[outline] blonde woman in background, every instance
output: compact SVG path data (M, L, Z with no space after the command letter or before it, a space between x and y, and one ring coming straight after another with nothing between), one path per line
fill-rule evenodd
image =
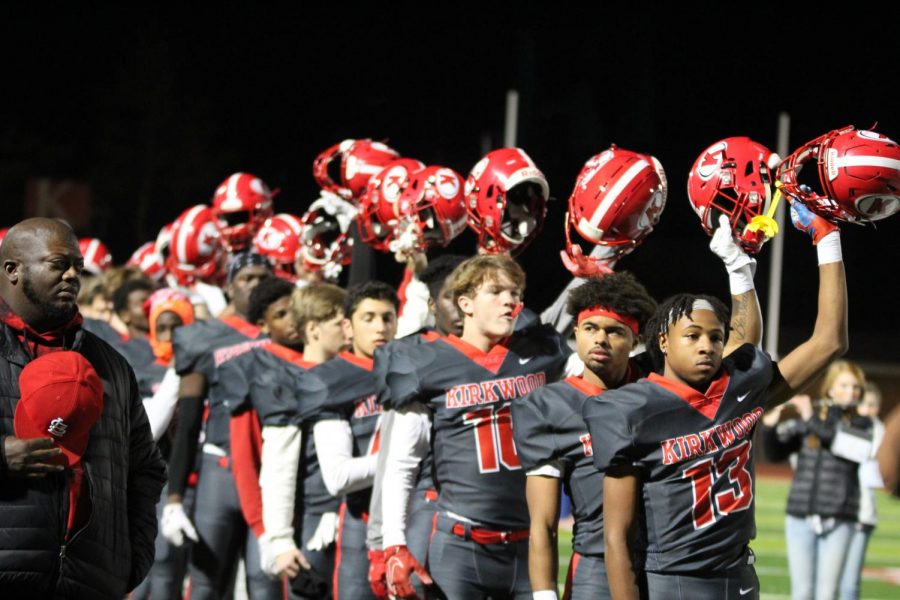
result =
M833 363L825 374L820 391L820 400L813 401L807 396L797 396L790 401L801 417L776 424L781 411L770 413L764 418L763 441L769 460L780 461L797 452L796 470L789 494L785 529L793 600L830 600L836 597L841 577L859 517L860 503L859 466L871 458L873 422L870 417L861 415L857 409L865 388L865 375L857 365L849 361L840 360Z

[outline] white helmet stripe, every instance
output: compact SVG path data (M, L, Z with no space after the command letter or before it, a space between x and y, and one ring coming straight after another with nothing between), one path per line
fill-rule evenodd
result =
M854 167L858 166L885 167L900 171L900 160L890 158L868 155L861 156L846 156L837 158L834 163L836 167Z
M229 199L237 197L237 186L241 173L235 173L229 177L227 183L227 187L226 198L230 198Z
M205 205L198 205L191 208L181 221L179 225L177 237L175 241L177 263L185 264L188 251L187 246L190 239L187 224L192 223L197 213L205 209Z
M644 170L652 167L646 160L641 159L631 166L616 182L605 195L603 200L591 216L589 222L592 227L596 228L603 216L617 199L622 192L632 181L636 177Z
M83 257L85 262L93 264L97 263L97 259L96 255L98 250L99 243L99 239L93 238L89 243L84 256Z

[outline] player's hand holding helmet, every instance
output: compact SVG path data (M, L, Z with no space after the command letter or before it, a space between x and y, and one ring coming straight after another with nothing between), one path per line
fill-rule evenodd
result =
M549 196L549 186L543 174L523 150L516 148L502 148L489 153L472 168L465 185L465 198L469 227L473 229L478 237L479 251L492 254L503 253L518 254L535 238L543 227Z
M638 246L653 229L664 209L667 195L667 180L662 166L655 157L618 148L614 145L588 160L577 177L574 189L569 199L565 225L566 248L561 254L564 264L576 277L595 277L610 273L615 262ZM596 246L603 246L604 250L592 252L590 257L585 256L579 244L572 242L572 230L577 231L581 237Z
M394 597L405 599L413 599L417 597L411 578L414 572L425 586L433 583L429 574L417 561L405 545L389 546L385 551L385 560L386 578L389 594Z
M838 229L838 227L821 216L815 213L802 202L798 200L790 200L790 214L792 223L795 228L808 234L812 239L814 245L816 245L828 234Z
M303 268L311 272L321 272L326 279L333 280L338 277L344 265L349 264L352 257L352 239L349 234L349 229L356 215L356 210L353 205L336 195L323 191L318 199L313 202L301 218L302 226L300 255Z
M725 215L738 242L747 253L757 254L769 237L763 228L750 227L754 219L766 216L772 199L772 170L778 162L778 156L762 145L746 137L730 137L712 144L697 158L688 176L688 195L691 205L708 235L713 235L719 221L719 215ZM775 231L769 230L770 235L774 235Z
M900 148L893 140L873 131L857 130L851 125L820 136L800 147L779 164L777 173L783 192L793 200L801 202L813 212L832 222L839 221L862 223L884 219L900 210ZM799 178L806 162L815 162L817 170L802 183ZM814 191L810 184L816 184L816 174L821 192Z

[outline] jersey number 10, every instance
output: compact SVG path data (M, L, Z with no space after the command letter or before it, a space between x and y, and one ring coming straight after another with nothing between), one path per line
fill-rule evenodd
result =
M491 473L499 471L499 466L503 465L507 470L515 470L522 469L516 450L513 438L510 403L505 403L499 408L492 407L469 412L463 416L463 422L474 427L479 465L479 472L484 473Z
M751 506L753 500L752 477L746 467L752 442L746 441L722 453L717 459L709 458L699 461L689 468L683 471L683 478L691 478L694 503L692 509L693 523L695 531L713 524L717 520L728 514L745 510ZM725 490L712 495L713 485L727 473L728 479ZM733 487L727 484L738 484Z

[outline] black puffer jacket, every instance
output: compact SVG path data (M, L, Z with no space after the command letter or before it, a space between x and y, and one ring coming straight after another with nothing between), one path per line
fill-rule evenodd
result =
M40 480L9 476L2 464L0 470L0 598L120 599L143 579L153 562L157 525L155 509L165 478L165 466L153 440L131 368L117 352L94 335L79 329L66 346L81 353L93 366L104 384L104 411L93 429L84 459L91 511L87 524L63 544L68 510L68 495L63 474L52 474ZM0 438L14 434L13 415L19 396L18 377L29 358L11 329L0 323Z
M791 454L798 452L795 473L788 499L787 514L798 517L816 515L856 521L859 505L859 494L858 463L834 455L830 450L839 422L843 421L859 429L872 429L872 422L870 418L857 415L833 405L823 419L817 414L807 421L791 420L780 423L774 428L763 427L763 442L767 457L774 461L784 460Z

